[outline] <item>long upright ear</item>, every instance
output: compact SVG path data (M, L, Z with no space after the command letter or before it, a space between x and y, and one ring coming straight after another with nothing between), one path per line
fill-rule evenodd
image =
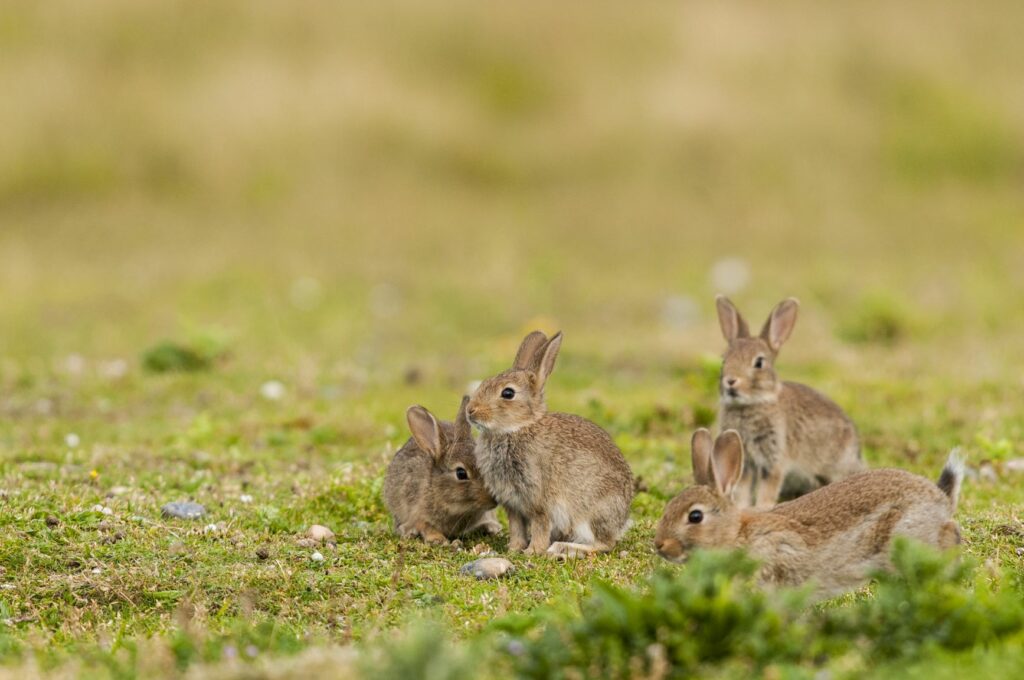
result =
M711 466L711 459L713 448L713 441L710 431L704 427L694 432L691 441L691 452L693 471L696 484L706 486L713 486L714 482Z
M547 337L542 331L533 331L525 337L520 346L513 363L513 368L521 370L531 370L535 369L535 356L544 346L547 342Z
M727 342L731 343L738 338L742 338L749 337L749 329L747 324L737 309L729 299L721 294L716 297L716 306L720 325L723 335Z
M428 410L419 405L408 408L406 415L410 431L418 447L436 459L442 455L443 451L444 436L438 422Z
M714 449L711 460L715 486L721 494L729 497L741 477L743 469L743 447L742 440L738 432L730 429L723 432L719 435L714 444Z
M545 384L553 369L562 341L562 333L558 332L547 343L540 358L536 371L538 378L538 385L542 388Z
M799 306L799 301L795 298L788 298L777 305L772 311L762 329L760 336L766 341L773 351L777 353L783 344L789 337L796 323Z
M466 412L467 406L470 399L469 395L463 395L461 402L454 424L454 435L456 440L468 440L472 439L471 427Z

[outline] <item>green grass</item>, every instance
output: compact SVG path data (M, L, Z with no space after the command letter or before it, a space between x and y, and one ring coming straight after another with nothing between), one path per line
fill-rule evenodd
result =
M980 579L1003 585L1024 578L1021 478L1007 463L1023 456L1024 195L1021 4L999 0L969 6L872 2L842 7L799 0L768 8L726 3L630 6L599 3L571 13L542 2L486 8L475 3L392 2L294 8L270 2L11 3L0 21L0 121L0 675L174 676L223 677L249 669L300 675L358 666L363 655L423 615L439 621L468 658L492 654L493 622L512 616L573 616L601 584L640 594L659 563L651 549L652 530L667 500L687 482L689 433L713 422L719 338L712 296L727 291L756 325L783 296L799 296L802 314L779 369L832 395L858 423L868 463L936 475L950 447L964 445L971 466L993 470L966 482L959 514L967 555L981 563ZM647 487L633 502L634 527L614 553L568 565L511 555L518 572L499 583L475 583L457 574L471 553L401 541L391 535L379 492L386 463L406 437L403 413L416 402L450 418L468 384L506 366L524 332L563 329L567 338L547 392L552 408L586 415L610 431ZM1020 663L1019 654L997 644L881 664L851 653L824 664L837 674L940 676L954 668L997 669ZM296 541L313 522L332 527L339 541L318 563ZM209 517L197 523L162 519L162 504L190 498L207 505ZM725 257L747 264L751 281L733 292L713 274ZM803 661L764 672L794 678L816 665ZM711 670L740 677L749 669L739 660ZM260 394L270 380L285 387L278 401ZM847 612L866 595L827 605ZM503 553L504 537L482 541Z

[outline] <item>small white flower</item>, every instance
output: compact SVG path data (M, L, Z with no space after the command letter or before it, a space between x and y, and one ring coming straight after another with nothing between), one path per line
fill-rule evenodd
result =
M92 510L100 513L106 515L112 515L114 511L110 508L99 504L93 506Z
M91 573L96 574L98 574L102 573L102 569L100 567L96 567L91 570Z
M75 433L68 433L65 437L65 444L70 448L77 448L80 444L80 437Z
M312 561L320 562L324 561L324 557L320 552L316 551L311 556Z
M271 401L279 401L284 397L286 388L280 381L275 380L271 380L264 383L260 388L260 395L264 398Z
M239 498L241 503L248 504L253 502L253 497L248 494L241 494Z
M218 531L218 528L216 524L209 524L205 526L204 531L208 533L214 533Z

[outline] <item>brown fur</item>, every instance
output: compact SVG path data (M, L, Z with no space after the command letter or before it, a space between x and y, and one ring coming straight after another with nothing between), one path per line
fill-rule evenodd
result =
M562 342L560 333L549 340L537 330L524 339L512 368L482 383L468 404L469 419L482 430L477 445L477 461L488 489L507 511L509 517L510 549L565 557L610 550L628 526L633 487L631 470L610 436L594 423L575 415L547 412L543 390ZM513 389L514 398L506 399L501 396L506 387Z
M886 469L860 473L768 510L740 509L728 495L729 486L743 474L728 464L712 466L711 478L707 483L686 489L669 503L656 531L655 547L665 559L682 562L693 549L742 547L762 562L761 581L770 584L795 585L814 580L818 597L832 596L862 585L873 570L888 568L891 539L897 535L913 538L945 550L959 543L959 531L952 516L957 500L934 483L902 470ZM722 456L743 458L742 452L720 451L717 443L713 454L706 450L710 437L694 437L695 477L709 455L713 461ZM962 470L953 451L941 477L957 480L946 487L952 492L959 489ZM699 509L704 515L699 523L690 522L690 513ZM736 435L728 431L718 438Z
M802 384L780 381L774 369L774 364L782 345L789 336L796 321L798 302L791 298L775 307L758 337L750 337L746 322L728 299L720 296L717 302L721 329L729 345L724 355L720 383L721 409L719 423L721 430L734 429L740 433L746 448L745 475L738 485L735 500L742 506L770 506L777 501L785 481L790 489L811 490L860 471L864 468L856 428L840 407L824 395Z
M418 536L431 543L439 543L479 529L496 534L501 528L492 510L498 505L487 489L477 467L475 456L475 444L465 412L469 397L464 397L455 423L439 422L423 407L413 406L406 414L413 435L396 454L388 468L384 484L384 500L394 519L396 532L403 537ZM464 470L468 480L458 480L458 469Z

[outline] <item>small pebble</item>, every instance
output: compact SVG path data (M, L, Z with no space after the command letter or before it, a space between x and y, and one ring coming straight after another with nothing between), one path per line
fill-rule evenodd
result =
M102 569L100 567L96 567L91 570L92 575L93 574L98 574L102 573Z
M265 547L261 547L256 550L256 555L258 559L263 560L268 559L270 555L270 551Z
M629 555L628 551L624 550L621 550L619 554L620 558L627 558Z
M514 566L508 559L495 557L493 558L482 558L466 564L460 570L460 574L473 576L479 580L493 579L502 577L514 571Z
M1020 547L1016 548L1015 553L1018 556L1024 556L1024 547Z
M162 516L169 518L190 519L198 519L206 514L206 510L204 506L198 503L192 502L173 502L165 504L161 509Z
M248 494L242 494L239 498L240 502L245 504L249 504L253 502L253 496Z
M314 524L306 531L309 538L318 542L331 541L335 538L335 533L327 527L319 524Z
M112 509L102 505L98 504L93 506L92 511L99 512L105 515L112 515L113 513Z
M209 524L204 527L204 531L208 533L214 533L218 531L218 526L215 524Z
M312 548L317 545L317 541L310 538L301 538L296 541L296 546L303 548Z
M319 552L314 552L311 556L312 561L320 562L324 561L324 556Z
M45 518L46 525L50 527L57 527L60 523L59 519L56 516L50 515Z

